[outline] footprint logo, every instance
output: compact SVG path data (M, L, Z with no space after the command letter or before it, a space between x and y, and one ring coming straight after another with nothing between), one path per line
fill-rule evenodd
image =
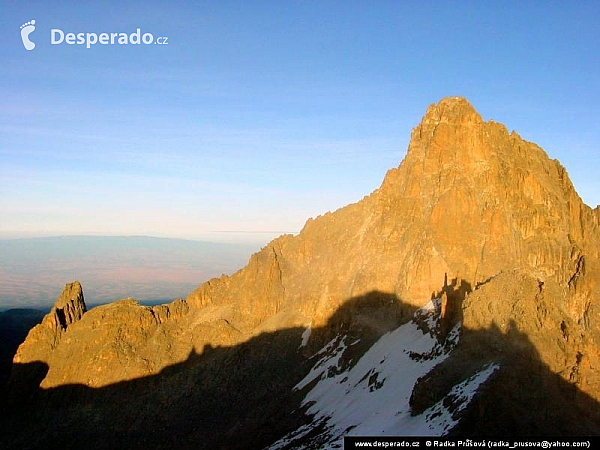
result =
M29 36L35 29L35 20L31 20L31 21L26 23L21 26L21 35L24 47L28 50L31 50L35 48L35 43L29 40Z

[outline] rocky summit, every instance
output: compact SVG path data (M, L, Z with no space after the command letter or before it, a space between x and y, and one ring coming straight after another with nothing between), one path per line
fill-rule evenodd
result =
M2 448L39 448L52 444L70 447L113 448L120 445L144 448L340 448L344 435L587 435L600 433L600 264L600 208L590 209L577 195L564 168L536 145L492 121L484 121L467 100L453 96L429 107L420 124L413 129L407 155L399 167L389 170L379 188L358 202L308 221L298 236L282 235L254 255L243 270L204 282L184 300L153 307L140 306L133 298L86 310L80 283L69 284L42 323L33 328L15 355L11 376L4 394Z

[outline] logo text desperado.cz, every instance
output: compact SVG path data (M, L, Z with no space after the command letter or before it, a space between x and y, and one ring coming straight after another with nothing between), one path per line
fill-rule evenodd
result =
M95 33L65 33L59 29L51 29L51 44L60 44L64 42L68 44L86 44L87 49L97 43L105 45L123 44L150 44L154 43L164 45L168 44L168 37L158 37L155 42L153 33L145 33L142 35L139 27L135 32L128 35L127 33L101 33L98 35Z

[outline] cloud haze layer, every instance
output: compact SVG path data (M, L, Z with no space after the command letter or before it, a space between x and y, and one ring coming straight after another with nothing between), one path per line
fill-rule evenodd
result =
M142 237L95 237L76 236L66 237L0 240L0 252L3 256L0 262L0 309L15 307L51 307L66 283L77 280L82 283L87 304L111 302L129 296L141 301L163 300L168 301L185 296L202 282L213 277L232 273L246 264L251 253L259 249L255 245L200 242L183 240Z

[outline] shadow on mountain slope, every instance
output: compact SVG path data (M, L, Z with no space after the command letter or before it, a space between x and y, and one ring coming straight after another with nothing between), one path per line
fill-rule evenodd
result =
M49 368L41 362L14 366L4 412L0 441L3 448L40 448L49 445L71 448L172 448L257 449L267 446L309 420L300 404L311 384L302 391L294 391L293 387L308 373L316 361L310 358L336 335L347 334L361 339L359 345L349 347L341 361L341 367L355 364L362 354L385 333L410 320L415 310L392 294L372 292L364 296L350 299L338 309L325 327L313 330L307 347L301 345L304 328L291 328L262 334L234 347L205 347L198 352L192 351L186 360L165 368L158 374L98 388L81 385L66 385L45 390L38 387ZM418 412L446 395L446 387L469 376L486 362L495 361L502 367L482 389L483 399L476 398L464 414L464 421L453 431L463 434L583 434L598 433L599 405L588 396L550 371L541 363L537 352L526 336L511 331L506 334L493 330L464 330L462 339L448 367L436 367L431 373L438 385L421 379L413 394L413 408ZM552 411L558 404L569 410L558 428Z
M123 445L148 448L262 448L306 421L299 406L304 394L292 390L315 363L307 358L324 346L331 338L340 333L363 336L363 345L367 348L386 332L409 320L414 310L406 306L392 294L373 292L349 300L332 316L326 327L313 330L308 346L301 347L303 328L291 328L262 334L234 347L206 347L191 352L186 360L166 368L156 375L122 382L96 389L81 385L66 385L45 390L38 388L48 369L45 363L15 364L11 378L1 439L14 448L41 447L48 442L67 447L112 448Z

